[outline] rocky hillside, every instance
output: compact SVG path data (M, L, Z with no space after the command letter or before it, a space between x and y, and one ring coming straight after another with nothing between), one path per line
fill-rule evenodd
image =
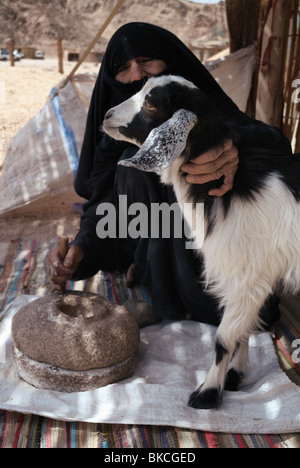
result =
M0 11L1 24L0 33L0 46L4 48L10 39L14 39L16 46L32 46L40 48L54 44L58 35L62 37L66 46L83 48L88 45L96 34L107 17L117 3L118 0L0 0ZM122 24L132 21L144 21L153 23L169 29L181 38L184 42L188 43L192 40L204 38L210 40L227 35L227 26L224 0L216 5L209 5L192 3L186 0L125 0L123 5L105 32L101 44L104 48L107 41L115 30Z

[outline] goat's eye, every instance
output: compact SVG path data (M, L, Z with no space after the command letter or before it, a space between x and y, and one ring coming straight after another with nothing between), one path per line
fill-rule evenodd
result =
M152 105L149 101L145 101L144 104L147 110L150 111L155 111L156 109L156 107Z

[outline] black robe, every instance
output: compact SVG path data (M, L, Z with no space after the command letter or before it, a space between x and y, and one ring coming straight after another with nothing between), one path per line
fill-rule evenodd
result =
M220 312L215 301L204 291L199 280L201 273L201 259L192 251L185 248L186 238L177 239L171 234L170 239L158 238L123 239L115 238L98 239L96 228L97 224L102 217L96 214L97 205L104 203L112 203L118 211L119 195L127 195L128 207L131 203L140 202L145 203L150 209L151 203L175 203L175 196L171 187L162 185L156 175L116 165L120 159L130 157L137 151L137 147L125 142L115 142L101 131L100 127L107 110L125 100L141 89L145 80L128 84L122 84L113 79L119 68L129 60L138 57L145 57L164 60L168 67L163 73L183 76L203 90L220 110L227 121L238 129L239 137L238 150L245 146L278 153L291 154L291 148L288 141L278 129L250 118L239 110L197 58L178 38L168 31L156 26L144 23L131 23L120 28L112 38L107 48L92 97L75 185L76 192L87 200L81 222L80 231L73 243L81 247L84 253L84 258L73 280L91 277L100 270L108 271L125 270L131 263L135 263L137 277L140 282L151 287L154 312L158 317L172 319L182 318L188 313L193 319L218 326L220 319ZM266 306L266 310L277 315L277 301L273 299Z

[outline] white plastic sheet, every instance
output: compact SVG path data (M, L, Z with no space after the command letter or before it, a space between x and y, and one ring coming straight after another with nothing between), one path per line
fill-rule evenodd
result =
M232 54L220 59L205 63L206 67L225 91L237 105L241 111L245 112L246 110L250 92L252 85L253 74L255 69L256 55L256 50L255 46L249 46L249 47L241 49Z
M20 207L36 200L49 193L53 194L73 189L74 175L78 166L79 156L84 133L86 117L86 110L72 84L68 83L58 96L47 103L36 116L27 123L10 143L0 176L0 191L1 195L0 208L0 215L6 212Z

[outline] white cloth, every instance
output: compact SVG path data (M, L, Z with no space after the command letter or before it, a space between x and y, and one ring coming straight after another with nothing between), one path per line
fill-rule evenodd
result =
M22 381L15 371L12 359L11 318L22 306L37 298L33 296L21 296L5 309L0 322L0 409L36 414L60 420L112 423L174 426L215 432L256 434L261 433L287 433L300 431L300 388L291 382L279 366L272 340L268 334L251 336L249 374L239 392L225 392L222 407L218 410L196 410L187 406L189 395L202 383L213 360L215 328L210 326L191 321L165 322L141 330L140 363L133 377L121 382L89 392L68 394L36 389Z
M220 85L227 95L231 98L241 111L246 112L249 95L252 85L253 75L256 65L256 45L252 45L239 50L229 55L216 60L206 62L205 65L212 75Z

